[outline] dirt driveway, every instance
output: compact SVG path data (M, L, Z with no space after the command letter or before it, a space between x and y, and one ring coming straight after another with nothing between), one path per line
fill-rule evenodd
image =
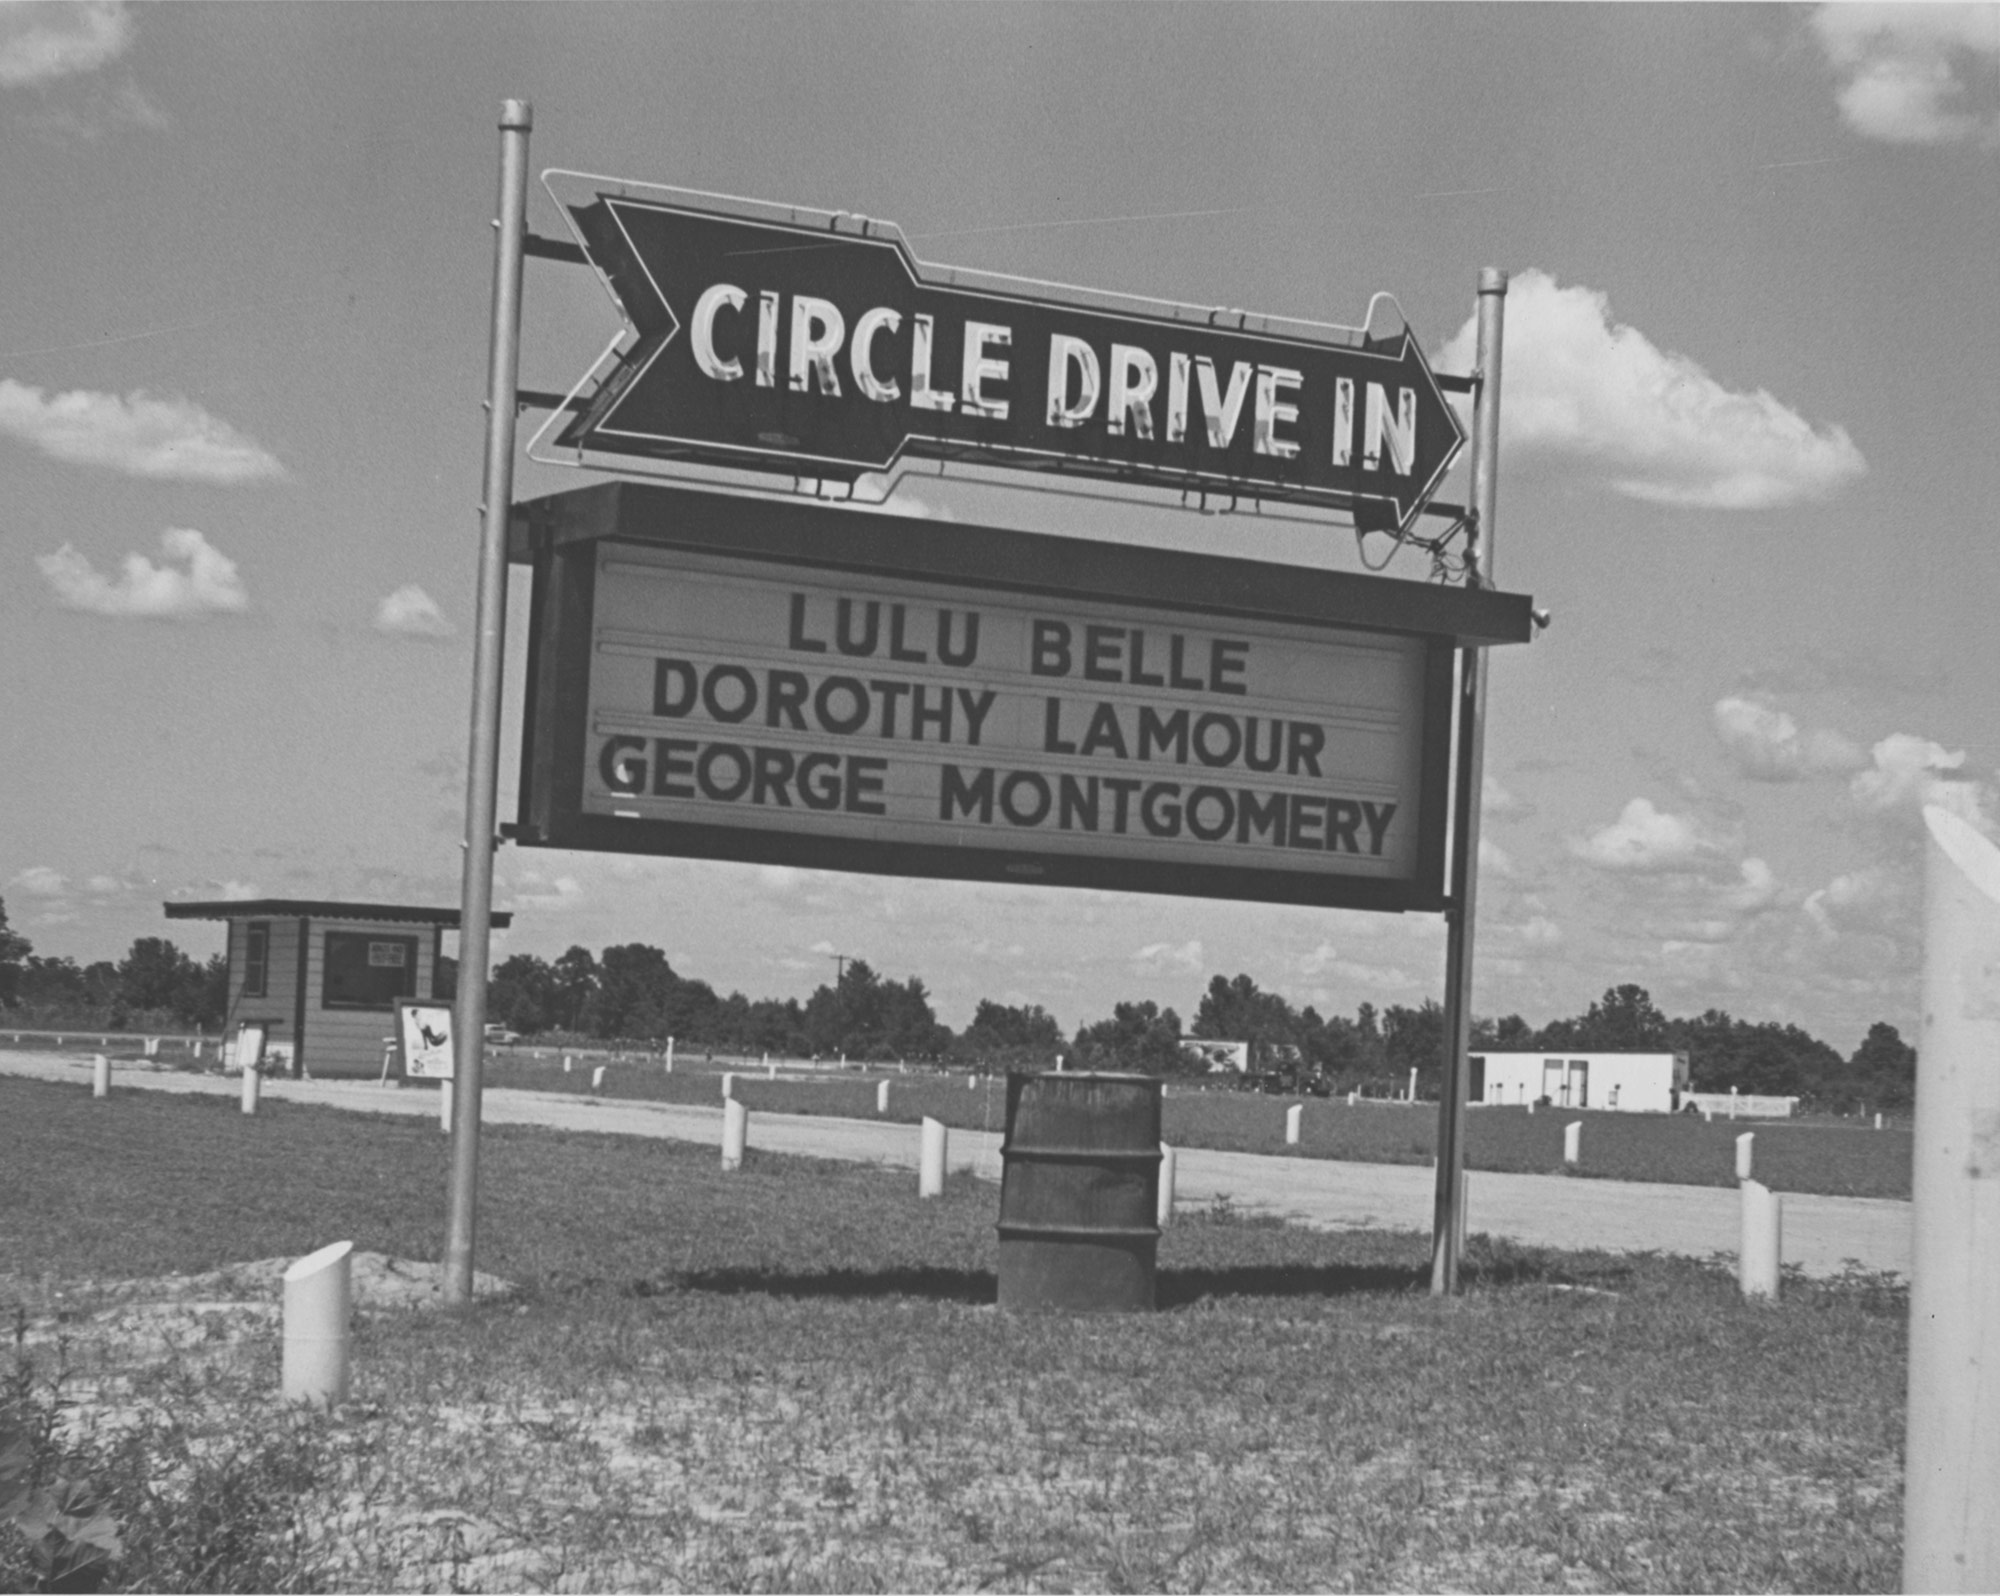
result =
M1469 1176L1468 1228L1524 1243L1557 1247L1733 1256L1739 1243L1740 1205L1734 1189L1478 1171ZM1225 1196L1241 1209L1275 1213L1318 1228L1430 1228L1434 1175L1428 1168L1183 1149L1178 1152L1177 1198L1182 1205L1205 1205ZM1815 1275L1839 1273L1848 1262L1908 1276L1911 1246L1911 1207L1908 1201L1783 1194L1783 1260ZM495 1089L484 1093L484 1123L523 1124L721 1144L721 1109ZM755 1113L750 1120L751 1148L915 1169L918 1155L917 1127L833 1118ZM360 1082L275 1080L264 1088L273 1099L316 1103L361 1112L437 1115L436 1094ZM142 1089L236 1095L236 1078L127 1064L117 1067L113 1090ZM90 1060L75 1055L0 1051L0 1072L89 1086ZM952 1129L949 1142L950 1164L997 1181L1001 1172L998 1134Z

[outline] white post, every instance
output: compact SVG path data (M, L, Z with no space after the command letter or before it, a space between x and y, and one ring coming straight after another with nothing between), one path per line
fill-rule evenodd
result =
M1993 1263L1994 1238L2000 1235L2000 850L1961 819L1929 806L1924 909L1924 961L1913 1151L1913 1243L1909 1319L1903 1589L1959 1592L2000 1589L2000 1397L1993 1350L2000 1341L2000 1272Z
M767 1079L775 1079L776 1069L776 1065L770 1061L768 1054L765 1054L765 1064Z
M967 1082L968 1090L976 1090L976 1076L972 1074L968 1074Z
M293 1263L283 1275L283 1343L281 1389L284 1401L332 1405L346 1399L349 1383L350 1256L354 1243L342 1240Z
M888 1113L890 1086L890 1082L886 1079L878 1083L876 1095L876 1111L879 1115Z
M111 1076L110 1064L107 1054L98 1053L93 1056L93 1098L108 1098Z
M1177 1168L1176 1150L1162 1142L1158 1182L1157 1211L1157 1223L1163 1231L1171 1221L1174 1209Z
M254 1066L246 1066L242 1071L241 1094L241 1112L245 1115L254 1115L257 1111L260 1087L260 1074Z
M1536 1102L1533 1098L1529 1098L1526 1103L1527 1113L1532 1116L1536 1110Z
M1735 1177L1740 1181L1752 1179L1754 1133L1742 1133L1737 1136L1735 1142Z
M665 1073L672 1073L674 1068L674 1059L675 1039L670 1035L667 1039L665 1058Z
M1737 1116L1737 1102L1739 1090L1736 1086L1732 1085L1730 1089L1730 1103L1729 1116L1733 1121Z
M1358 1089L1351 1089L1347 1095L1347 1102L1350 1107L1358 1105L1359 1097Z
M1781 1199L1759 1182L1745 1178L1740 1187L1742 1204L1739 1285L1745 1298L1776 1298L1779 1291L1779 1270L1781 1254Z
M1299 1145L1303 1108L1303 1104L1294 1104L1287 1109L1285 1120L1285 1141L1287 1145Z
M944 1191L947 1150L947 1131L944 1123L926 1116L921 1122L920 1145L919 1197L924 1198L941 1197Z
M600 1065L594 1068L591 1080L591 1090L594 1092L601 1091L606 1071L606 1066Z
M451 1134L454 1099L454 1080L447 1076L440 1081L440 1112L441 1130L447 1135Z
M727 1102L733 1100L733 1090L735 1079L734 1073L725 1073L722 1078L721 1089L723 1099Z
M572 1073L573 1063L573 1059L571 1055L564 1053L562 1061L563 1073Z
M1413 1103L1416 1101L1418 1070L1414 1065L1410 1071L1408 1094L1408 1100Z
M1566 1166L1574 1166L1580 1162L1580 1146L1582 1122L1576 1121L1564 1126L1564 1161Z
M1883 1115L1878 1111L1874 1116L1874 1128L1877 1132L1883 1129Z
M731 1098L725 1103L721 1165L725 1172L735 1171L741 1168L747 1143L747 1109L741 1101Z

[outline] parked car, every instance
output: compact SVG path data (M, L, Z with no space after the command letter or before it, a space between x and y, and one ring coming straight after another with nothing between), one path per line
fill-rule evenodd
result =
M484 1038L487 1045L500 1046L512 1045L520 1041L519 1034L498 1024L489 1024L484 1027Z

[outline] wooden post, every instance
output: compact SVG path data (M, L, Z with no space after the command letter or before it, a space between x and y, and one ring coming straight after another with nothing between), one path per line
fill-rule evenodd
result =
M331 1406L347 1398L349 1381L350 1257L354 1243L342 1240L294 1262L283 1275L283 1339L281 1390L283 1400Z
M1902 1588L1948 1592L2000 1591L2000 1380L1996 1376L1996 1347L2000 1347L2000 1270L1994 1266L1994 1239L2000 1236L2000 849L1955 815L1927 807L1923 977L1913 1152L1913 1243L1910 1301Z
M1580 1161L1580 1145L1582 1122L1574 1121L1564 1127L1564 1161L1566 1166L1576 1166Z
M1285 1141L1287 1145L1298 1145L1300 1140L1303 1108L1303 1104L1294 1104L1287 1109L1285 1119Z
M890 1083L886 1079L878 1083L876 1094L876 1113L881 1114L887 1114L889 1105Z
M1752 1179L1754 1133L1747 1132L1738 1135L1735 1140L1735 1176L1740 1181Z
M1778 1294L1781 1253L1781 1200L1765 1186L1755 1180L1745 1179L1740 1186L1742 1207L1739 1264L1739 1282L1742 1293L1746 1299L1776 1298Z
M674 1059L675 1039L672 1035L667 1040L665 1056L665 1073L672 1073L674 1069Z
M606 1066L601 1065L594 1067L590 1085L593 1093L601 1091L606 1073Z
M1171 1221L1174 1209L1177 1171L1177 1156L1174 1148L1163 1142L1161 1146L1161 1162L1159 1166L1157 1206L1157 1223L1163 1231Z
M725 1103L721 1163L724 1172L739 1171L743 1161L747 1144L747 1109L741 1101L731 1098Z
M941 1197L944 1191L947 1154L947 1131L943 1122L925 1116L921 1122L920 1141L920 1171L919 1198Z

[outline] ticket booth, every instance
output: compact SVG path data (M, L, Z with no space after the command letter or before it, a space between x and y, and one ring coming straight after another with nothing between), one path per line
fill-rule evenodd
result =
M443 934L459 925L459 910L418 906L262 899L163 905L168 919L220 919L227 927L228 1001L223 1033L233 1039L244 1025L263 1027L265 1056L293 1076L376 1078L381 1070L385 1043L392 1035L398 998L435 999ZM504 930L512 915L494 911L491 927Z

